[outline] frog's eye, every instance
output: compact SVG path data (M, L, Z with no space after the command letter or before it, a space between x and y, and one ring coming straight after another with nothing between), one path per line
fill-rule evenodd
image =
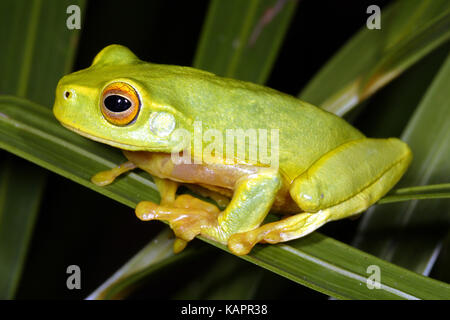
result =
M101 110L106 120L115 125L122 126L129 124L135 120L140 107L140 100L134 88L127 84L122 82L116 82L107 86L103 91L101 101Z

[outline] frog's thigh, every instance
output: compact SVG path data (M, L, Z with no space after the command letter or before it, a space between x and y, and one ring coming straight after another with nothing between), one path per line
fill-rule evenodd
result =
M256 228L264 219L273 203L277 192L281 186L281 179L279 173L275 170L265 168L259 172L242 178L237 182L234 194L228 206L221 212L215 212L206 207L208 203L195 198L189 200L195 199L200 203L193 205L188 205L189 201L184 201L185 205L181 205L183 199L175 199L181 202L176 206L157 205L151 202L146 201L139 203L136 209L136 215L142 220L167 220L177 236L186 241L192 240L195 236L200 234L214 240L224 243L226 243L231 234L239 232L244 232Z
M237 254L247 254L255 244L261 241L272 243L281 242L299 238L313 231L329 221L341 219L362 212L384 195L400 178L407 168L412 158L411 153L407 145L397 139L363 139L348 143L334 150L319 160L305 173L300 176L293 182L290 191L292 197L305 212L294 215L276 222L270 223L248 232L234 235L230 238L228 245L231 250Z
M370 185L378 181L384 186L383 190L387 192L403 174L411 160L411 153L408 146L403 142L395 138L387 139L364 139L352 141L338 147L325 155L317 161L305 172L294 180L289 193L303 211L313 212L336 205L363 191ZM386 182L379 179L387 174L392 179Z

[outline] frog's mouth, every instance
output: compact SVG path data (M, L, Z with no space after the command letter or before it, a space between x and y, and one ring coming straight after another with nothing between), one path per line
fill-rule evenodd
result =
M61 123L64 127L80 135L92 140L102 143L110 145L117 148L133 151L142 150L146 148L143 148L145 147L132 145L121 143L103 138L89 134L76 128L66 124L62 123Z

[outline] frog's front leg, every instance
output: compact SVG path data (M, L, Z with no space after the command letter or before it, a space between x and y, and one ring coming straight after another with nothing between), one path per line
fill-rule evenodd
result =
M154 182L160 194L161 199L160 202L161 205L169 204L169 205L173 203L175 201L176 197L176 193L179 186L179 183L172 181L168 179L164 179L154 176L152 176Z
M159 207L151 202L147 202L147 205L153 206L159 208L158 210L163 211L163 207L173 207L182 210L190 210L206 212L207 215L216 217L220 210L214 205L196 198L189 195L175 195L180 184L177 182L167 179L160 178L156 176L152 176L160 194L161 199L159 205ZM187 241L181 238L177 237L174 242L173 247L174 252L177 253L181 252L187 245Z
M412 155L407 145L397 139L363 139L347 143L326 154L305 172L294 180L289 191L292 197L304 212L289 217L276 222L270 223L250 231L233 235L229 241L229 247L241 249L234 252L240 254L247 254L257 242L277 243L297 239L315 230L327 222L344 218L360 213L373 204L391 189L405 172L412 159Z
M91 182L99 186L105 186L110 184L119 176L124 173L132 170L138 167L134 163L130 161L129 161L120 165L109 170L99 172L96 174L91 178Z
M205 210L212 214L218 214L219 210L216 206L187 195L175 196L180 183L168 179L160 178L154 175L152 177L161 197L160 203L161 209L164 206L172 206L180 209L202 211L200 210ZM131 157L130 161L124 163L109 170L102 171L93 176L90 181L99 186L105 186L112 183L118 176L134 169L141 165L145 165L150 164L157 167L159 166L158 158L152 159L151 154L147 153L137 153L125 152L125 156L135 155L135 157ZM182 251L187 246L187 241L180 238L176 238L173 247L175 253Z
M140 202L136 208L136 216L142 220L164 220L169 222L177 237L187 241L191 240L198 234L222 243L227 243L231 235L236 233L249 231L259 226L269 211L282 184L280 175L277 170L267 168L263 168L257 172L243 177L236 181L235 191L229 205L221 212L214 212L213 210L201 209L197 204L190 207L170 206L162 206L146 201ZM236 252L240 249L236 247Z
M91 182L99 186L105 186L110 184L119 176L138 167L133 161L128 161L120 165L109 170L102 171L97 173L91 178ZM175 201L176 193L179 183L172 181L168 179L164 179L153 176L153 179L157 188L160 193L161 200L161 204L169 204Z

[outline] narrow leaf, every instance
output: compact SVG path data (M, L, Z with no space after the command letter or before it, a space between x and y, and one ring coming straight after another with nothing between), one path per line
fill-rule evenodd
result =
M89 300L120 299L124 297L141 284L144 279L148 280L148 276L153 273L164 267L168 264L181 260L187 256L192 256L200 254L198 250L194 252L193 248L189 247L180 254L174 255L172 248L174 240L173 233L169 228L166 228L151 241L132 258L118 270L96 290L85 299Z
M2 73L0 80L0 93L14 94L34 100L50 108L56 84L60 77L69 70L73 59L78 31L67 29L65 23L67 18L66 9L69 5L79 5L82 11L84 7L84 1L34 0L0 1L0 38L2 45L0 52L0 69ZM3 200L0 207L0 259L2 266L0 273L0 298L13 298L23 266L27 249L46 179L45 171L29 163L19 160L11 155L4 153L0 156L5 159L0 168L0 173L4 178L1 188L3 194L7 195Z
M226 76L257 83L264 83L268 76L296 7L298 1L274 0L253 0L247 1L233 0L225 1L215 0L211 3L199 45L194 62L194 67L201 68L222 76Z
M320 234L316 232L304 238L281 245L257 245L249 255L240 257L296 282L337 298L360 299L441 299L450 297L450 285L417 274L389 263ZM70 132L57 124L50 112L44 108L25 100L12 97L0 97L0 147L14 153L104 194L133 208L142 198L148 199L157 198L157 193L149 187L152 182L134 174L129 174L107 188L95 188L89 181L90 176L107 165L113 165L115 158L119 164L117 153ZM380 281L380 290L370 290L366 284L370 275L367 268L372 265L378 266L382 274ZM222 249L227 250L223 245L200 238Z
M45 175L42 175L42 169L36 170L35 166L25 162L21 159L9 155L2 158L0 173L0 282L0 299L9 299L13 298L19 282L38 209L40 202L43 189Z
M173 299L187 299L191 300L195 299L208 300L245 300L252 299L255 295L263 274L263 269L257 269L252 265L242 260L227 254L223 254L218 257L211 263L210 270L207 274L202 274L198 277L188 279L181 289L174 295Z
M376 207L365 214L355 241L355 245L362 249L385 259L423 274L428 275L434 263L436 251L449 229L450 214L450 201L444 199L431 201L414 201ZM445 63L435 78L410 121L402 137L411 147L414 155L413 162L402 181L402 185L442 184L443 196L448 197L448 186L450 174L450 133L448 129L450 121L449 105L450 93L447 86L450 81L450 54Z
M391 191L388 195L378 201L378 204L397 202L419 199L425 200L426 199L437 199L450 198L450 183L444 183L442 184L421 186L415 187L402 188Z
M445 0L424 1L416 0L402 0L395 2L381 12L381 30L372 30L364 26L319 72L300 94L300 98L341 116L372 95L434 49L449 39L450 35L450 3Z

